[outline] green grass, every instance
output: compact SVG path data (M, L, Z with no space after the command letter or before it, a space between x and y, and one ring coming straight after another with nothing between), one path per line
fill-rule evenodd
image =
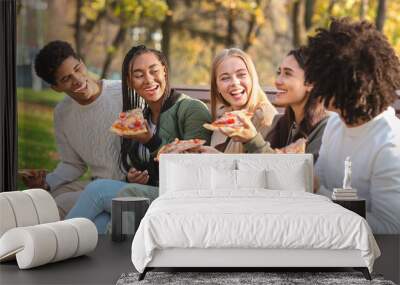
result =
M31 89L21 88L17 88L18 112L18 165L19 169L42 169L53 170L59 161L59 157L56 146L53 125L53 110L57 103L63 99L64 95L51 90L35 91ZM26 187L19 178L17 184L18 189L26 189ZM87 172L81 179L89 179L91 173Z
M53 89L48 89L40 91L35 91L31 89L27 88L18 88L17 91L17 97L18 101L21 101L27 103L41 104L40 105L49 107L54 108L58 102L59 102L63 99L64 95L63 93L58 93L52 90Z
M18 118L18 162L19 168L38 168L53 169L56 165L58 161L52 157L51 153L57 152L56 151L54 136L53 127L52 110L47 111L41 108L40 110L34 109L38 107L28 104L24 104L23 108L19 107Z

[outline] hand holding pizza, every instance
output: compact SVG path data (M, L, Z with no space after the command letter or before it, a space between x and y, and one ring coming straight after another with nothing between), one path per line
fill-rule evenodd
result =
M139 107L130 111L120 113L118 118L113 124L109 130L124 138L134 140L139 142L143 144L147 143L152 137L152 133L149 130L148 122L144 119L142 111Z
M251 117L248 116L242 113L237 113L238 121L239 121L241 125L241 129L236 129L228 127L224 127L220 128L221 132L232 139L232 140L236 142L247 143L257 135L257 131L251 120Z
M287 146L280 149L275 149L276 153L298 154L303 154L305 153L306 145L306 139L302 138L299 139L294 142L295 143L290 144Z
M201 139L196 139L180 140L176 138L174 141L161 147L155 159L157 161L159 161L160 157L161 154L184 153L199 153L199 148L204 145L206 141Z
M245 143L249 141L256 136L257 132L251 120L253 113L243 110L234 111L225 113L222 117L210 124L204 124L203 126L208 129L215 131L221 131L225 135L231 138L235 141Z

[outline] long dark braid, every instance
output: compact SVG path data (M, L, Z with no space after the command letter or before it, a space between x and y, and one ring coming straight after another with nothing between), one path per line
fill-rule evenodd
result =
M161 113L164 110L165 102L169 99L171 92L169 82L169 77L167 59L160 51L148 48L142 44L131 48L125 56L122 67L122 83L123 111L128 111L137 108L142 108L145 119L148 120L150 116L151 112L150 108L143 98L138 95L135 90L131 89L128 84L130 76L130 71L131 63L139 56L146 53L153 53L160 61L165 68L166 78L166 87L162 99ZM131 167L135 167L137 169L142 171L147 169L151 180L154 175L159 172L155 168L158 166L152 161L143 161L141 157L146 157L144 152L140 157L139 153L139 142L123 138L121 140L121 150L119 160L120 167L123 172L127 173ZM158 121L157 123L155 135L158 135L160 125Z

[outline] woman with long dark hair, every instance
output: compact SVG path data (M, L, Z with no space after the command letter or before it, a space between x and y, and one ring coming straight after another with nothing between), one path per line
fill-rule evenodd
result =
M283 148L301 138L307 139L306 148L306 153L312 153L315 161L317 160L322 136L329 116L323 104L320 100L310 96L312 89L312 85L305 83L304 67L307 57L305 48L301 47L290 51L284 59L278 69L275 85L280 91L276 96L275 104L286 107L283 115L276 117L277 121L273 130L267 135L266 139L270 144L272 148Z
M136 108L142 108L148 131L141 134L129 136L123 136L121 140L121 147L120 164L122 169L127 175L127 182L113 180L99 179L89 184L72 210L66 218L85 217L94 221L99 231L104 233L110 218L111 200L121 192L125 196L134 196L147 197L153 200L158 196L158 164L154 159L161 146L171 142L176 138L183 140L195 138L206 140L208 145L211 137L211 132L202 127L203 123L210 122L211 117L206 105L200 101L171 90L169 85L168 68L165 56L159 51L141 45L132 48L126 55L123 63L122 74L123 112Z

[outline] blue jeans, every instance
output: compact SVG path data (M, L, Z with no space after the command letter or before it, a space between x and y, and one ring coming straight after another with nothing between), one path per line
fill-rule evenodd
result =
M97 179L86 186L75 205L70 211L66 217L66 219L80 217L84 217L92 220L95 224L100 235L101 234L105 234L107 230L107 225L110 221L111 215L112 199L120 195L120 191L122 196L128 196L145 197L154 200L158 195L158 187L132 183L128 183L116 180L106 179Z
M107 225L110 222L111 204L112 199L116 197L120 190L129 183L116 180L106 179L98 179L87 185L74 206L70 211L66 217L66 219L80 217L84 217L92 220L95 224L100 235L106 233Z

